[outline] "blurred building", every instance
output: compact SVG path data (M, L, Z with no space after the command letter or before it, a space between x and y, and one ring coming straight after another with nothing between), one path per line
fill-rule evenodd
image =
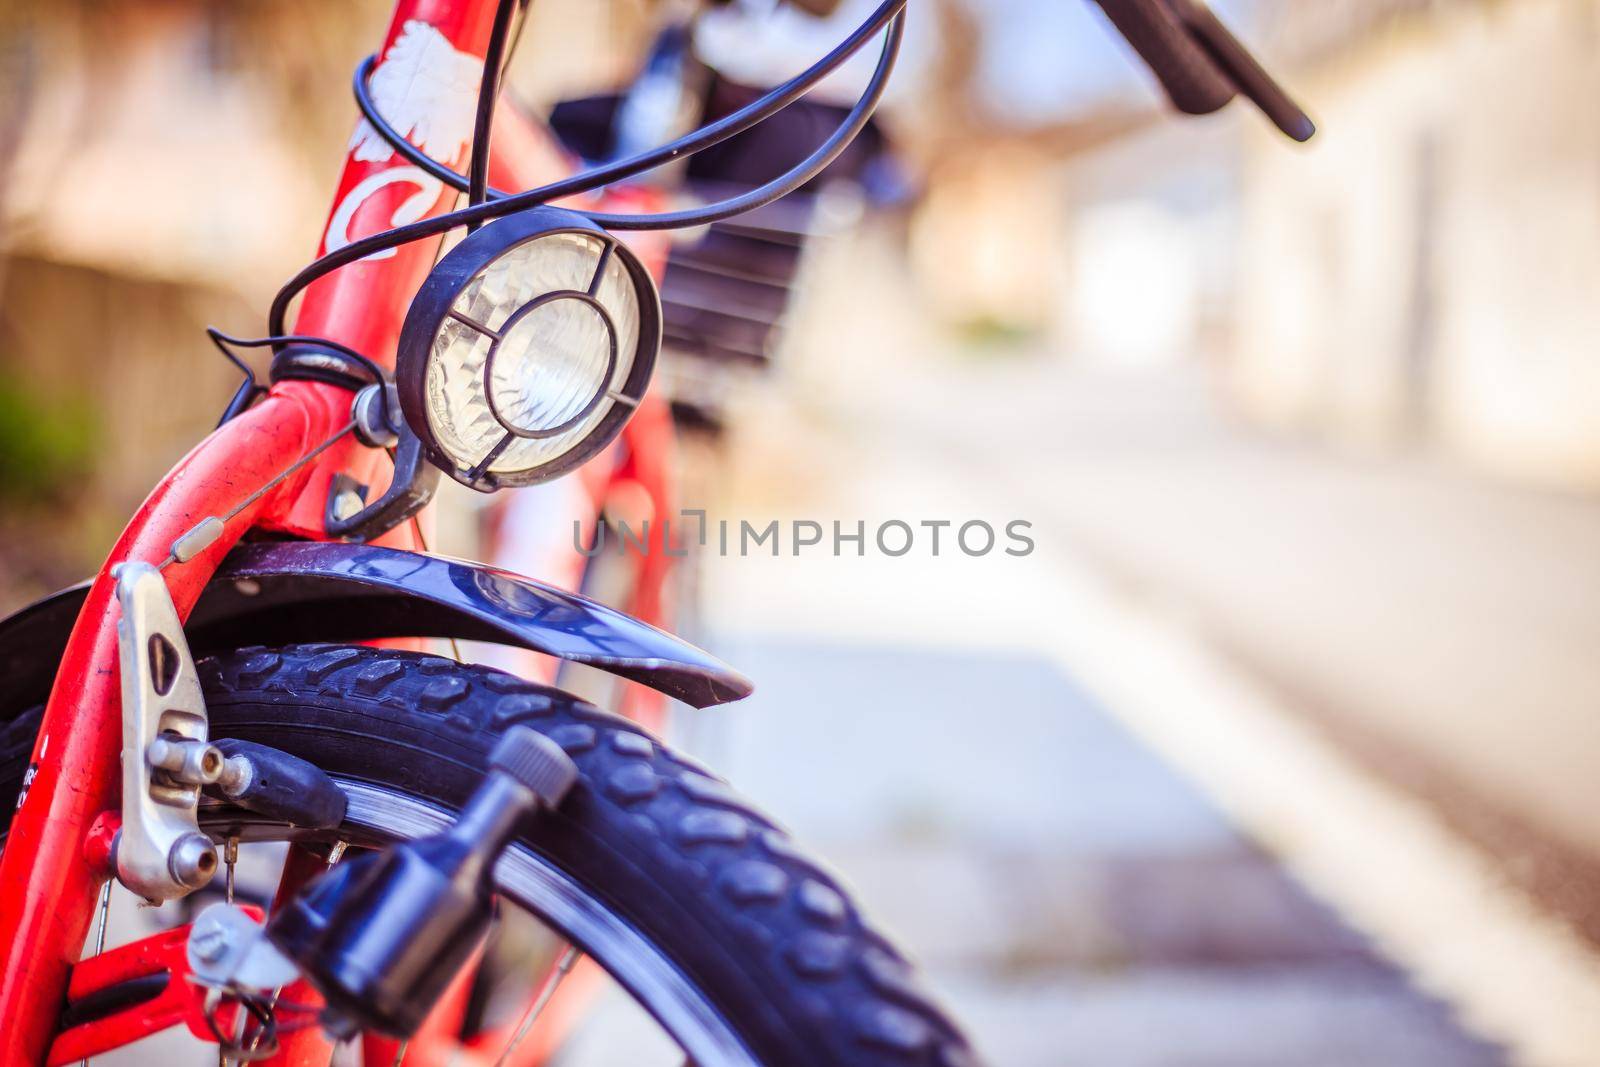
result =
M1086 4L1075 14L1024 4L1000 4L1024 28L1003 30L1000 16L982 21L967 106L932 141L929 192L912 247L930 305L949 321L1050 338L1069 358L1115 364L1202 361L1240 414L1265 427L1357 450L1427 447L1500 477L1578 490L1600 486L1600 366L1588 350L1600 324L1593 288L1600 274L1600 135L1588 112L1600 86L1600 6L1590 0L1515 0L1493 3L1405 0L1285 0L1221 5L1315 115L1322 132L1306 149L1287 144L1244 106L1201 120L1173 120L1124 54L1108 69L1103 58L1123 50ZM1080 56L1099 54L1069 86L1044 65L1030 78L1044 87L998 95L983 73L1009 55L1022 79L1030 49L1074 68Z
M1286 152L1252 135L1243 175L1237 352L1228 378L1243 410L1267 423L1314 429L1332 439L1361 446L1421 440L1496 472L1543 485L1600 487L1600 368L1592 348L1600 329L1600 197L1600 129L1592 120L1592 102L1600 93L1600 5L1584 0L1519 0L1513 3L1372 4L1413 9L1384 21L1350 19L1343 35L1333 33L1318 5L1298 5L1282 21L1318 48L1298 80L1325 128L1321 140L1305 153Z
M80 578L106 551L122 520L159 475L213 423L239 375L212 352L202 332L206 324L258 334L264 300L313 248L325 207L316 194L329 179L350 119L346 94L320 92L316 69L348 69L372 5L324 5L285 0L220 5L183 0L116 5L15 2L0 17L0 301L0 431L8 445L0 501L6 548L0 551L0 590L9 603Z
M392 5L382 0L329 4L308 0L156 0L134 4L15 0L0 6L0 599L11 605L83 577L99 560L129 513L158 477L212 425L239 378L204 339L208 323L244 335L260 334L269 297L315 250L354 114L348 74L380 38ZM601 5L561 0L538 4L527 33L560 36L565 46L516 68L517 90L540 100L623 77L649 24L647 0L623 0Z

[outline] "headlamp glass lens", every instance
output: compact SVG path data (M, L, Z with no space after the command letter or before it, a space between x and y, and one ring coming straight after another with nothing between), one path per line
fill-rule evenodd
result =
M520 436L545 437L566 427L605 394L615 356L607 319L595 306L570 296L532 305L509 321L488 371L488 397L500 421Z
M606 242L588 233L558 232L526 241L490 262L464 286L435 335L425 383L428 424L442 448L467 468L500 450L486 469L492 473L514 473L545 465L584 440L617 401L611 394L628 379L639 340L641 310L635 285L619 255L608 255Z

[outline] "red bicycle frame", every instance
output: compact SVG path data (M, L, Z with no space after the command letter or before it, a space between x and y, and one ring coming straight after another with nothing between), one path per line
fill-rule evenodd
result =
M293 380L276 384L259 404L220 427L179 462L138 509L95 579L62 659L32 756L30 776L0 859L0 1067L22 1067L107 1050L103 1047L52 1050L62 1005L92 922L97 892L112 873L104 838L120 807L121 714L113 566L124 561L162 562L175 540L202 519L239 509L216 542L188 562L173 563L164 571L175 606L185 619L226 553L250 530L324 541L324 508L332 475L342 471L380 490L387 479L388 458L345 437L311 463L249 504L244 503L302 456L340 430L350 418L351 394L333 386ZM347 266L311 285L300 307L295 331L343 342L391 367L403 313L437 256L440 240L431 238ZM417 199L434 196L423 215L437 214L454 205L458 194L396 156L375 160L348 155L323 246L388 229L402 211L417 217ZM384 45L384 56L409 25L431 26L460 53L484 56L497 0L398 0ZM530 184L555 156L532 129L519 128L509 114L496 158L499 172ZM314 1027L286 1036L277 1063L326 1063L329 1049ZM292 892L316 870L309 854L292 855L279 893ZM379 542L408 550L421 548L421 524L414 521L391 531ZM467 157L465 144L448 163L461 170ZM125 1043L140 1033L113 1034Z

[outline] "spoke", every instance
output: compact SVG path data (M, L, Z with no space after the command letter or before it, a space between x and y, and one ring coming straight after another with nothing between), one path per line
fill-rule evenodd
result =
M224 847L225 877L225 902L231 906L235 897L235 870L238 854L238 837L228 837ZM226 1048L219 1045L218 1056L218 1067L229 1067L229 1058ZM235 1028L235 1043L242 1036L243 1014L241 1012Z
M100 955L104 950L107 934L108 918L113 878L107 878L101 889L97 906L97 921L96 926L94 955ZM80 1061L80 1067L88 1067L89 1059L86 1057Z
M225 902L230 905L234 902L235 892L235 867L238 856L238 837L228 837L224 849L225 873Z
M98 914L95 944L95 955L101 954L104 950L107 933L108 917L113 880L108 878L102 887L98 904Z
M326 863L326 869L330 869L338 863L344 854L348 846L347 842L339 839L330 850ZM258 1027L244 1058L248 1061L256 1051L266 1031L267 1027L263 1024ZM280 986L274 990L267 1004L267 1012L273 1012L284 988ZM241 1013L241 1024L244 1019Z
M581 953L575 946L569 945L561 957L553 971L531 1005L516 1031L496 1061L493 1067L505 1067L517 1047L526 1037L563 980L572 969Z

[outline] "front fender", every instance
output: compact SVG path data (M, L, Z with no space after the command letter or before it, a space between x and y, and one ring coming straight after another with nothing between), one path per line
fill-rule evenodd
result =
M697 647L592 600L504 571L470 562L367 545L315 542L242 544L227 557L197 603L185 630L195 656L245 646L327 641L349 643L400 637L448 637L515 645L619 675L700 708L742 699L754 688L741 674ZM59 592L0 621L0 705L9 713L45 700L88 586L84 584Z

